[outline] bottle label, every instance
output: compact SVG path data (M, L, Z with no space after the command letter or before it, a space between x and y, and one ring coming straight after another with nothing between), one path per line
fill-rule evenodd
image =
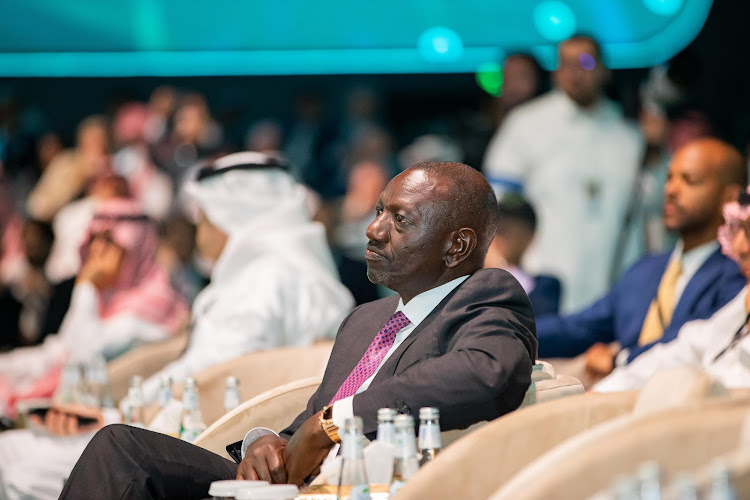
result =
M350 494L350 500L371 500L370 494L370 490L369 485L365 484L358 485L352 486Z
M440 427L436 425L421 425L419 429L419 449L440 449L441 447Z

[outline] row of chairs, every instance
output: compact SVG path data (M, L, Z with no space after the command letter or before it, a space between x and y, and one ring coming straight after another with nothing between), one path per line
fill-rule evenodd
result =
M428 464L400 491L398 499L443 498L494 499L587 498L610 485L615 477L623 471L634 471L645 460L657 460L668 479L681 471L697 471L714 457L724 456L733 473L738 494L750 493L750 449L739 445L744 441L750 442L750 431L745 430L750 414L750 390L727 390L699 370L688 368L661 373L641 391L606 394L586 393L576 378L557 375L548 363L539 362L534 368L531 386L519 410L488 423L478 424L466 430L443 432L444 451ZM287 348L250 354L204 371L196 377L201 391L201 408L208 427L194 443L226 458L225 445L241 439L249 428L261 426L280 431L301 411L320 383L331 347L327 343L304 349ZM240 378L244 404L222 416L223 379L229 374ZM127 358L110 367L110 376L126 372L123 367ZM144 362L131 363L142 373ZM698 480L709 481L698 474Z

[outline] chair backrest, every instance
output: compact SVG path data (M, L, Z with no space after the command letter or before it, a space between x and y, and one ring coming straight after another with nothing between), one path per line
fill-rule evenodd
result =
M578 394L584 394L584 388L580 381L574 377L562 375L556 375L555 371L551 364L543 361L537 361L532 370L532 381L520 406L521 408L544 402ZM449 445L469 433L481 427L488 422L484 421L474 424L466 429L452 430L441 433L442 444L444 449Z
M525 500L553 498L564 490L566 498L587 498L606 487L622 472L633 473L643 461L654 460L659 463L665 476L669 477L682 470L694 468L717 456L734 449L744 426L744 422L750 412L750 399L715 398L699 404L667 409L633 417L615 419L568 441L536 460L491 496L491 500Z
M493 421L458 440L439 454L435 460L422 468L399 493L399 499L484 499L531 461L570 437L618 416L630 413L635 405L637 392L607 394L580 394L520 409Z
M194 444L229 459L225 446L243 439L246 432L255 427L266 427L278 432L290 424L295 417L304 410L309 399L315 391L322 380L321 376L315 376L289 383L267 391L249 400L217 420L195 439Z
M188 333L182 333L166 341L147 344L135 348L109 362L107 368L109 387L112 398L117 401L126 396L132 375L138 375L147 378L156 373L169 363L177 359L186 348L188 340Z

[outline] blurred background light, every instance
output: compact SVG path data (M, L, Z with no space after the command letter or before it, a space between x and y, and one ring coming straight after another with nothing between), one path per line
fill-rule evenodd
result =
M305 0L238 2L234 0L212 0L209 6L201 0L122 0L118 2L37 0L3 0L0 4L0 76L169 76L416 73L475 73L480 64L494 60L501 51L524 51L536 54L547 69L555 67L555 44L576 31L594 35L602 44L608 66L614 69L652 66L668 60L694 39L706 20L712 0L463 0L413 0L398 3L402 14L395 17L389 3L351 3L340 0L330 0L323 5Z
M464 50L463 43L459 35L454 31L445 27L434 27L427 30L419 37L418 44L419 51L422 57L427 61L436 63L445 62L454 62L459 60L463 54Z
M575 33L577 27L575 14L567 4L554 0L552 1L546 1L538 4L533 13L535 26L542 36L551 41L558 42L568 38Z
M502 65L496 62L487 62L480 65L476 74L476 81L480 88L481 88L490 95L498 98L502 92L503 74Z
M665 16L671 16L677 13L683 7L683 0L644 0L646 7L651 11L657 14Z

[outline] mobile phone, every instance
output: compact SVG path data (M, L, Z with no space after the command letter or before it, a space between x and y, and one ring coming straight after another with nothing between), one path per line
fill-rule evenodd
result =
M238 464L240 464L242 460L242 445L243 441L237 441L237 442L230 444L226 446L226 450L230 457Z

